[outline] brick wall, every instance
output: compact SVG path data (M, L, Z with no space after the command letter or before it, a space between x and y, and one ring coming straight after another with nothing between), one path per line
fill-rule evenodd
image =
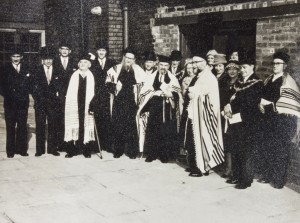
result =
M299 65L300 57L300 15L292 15L294 16L289 16L270 18L258 20L257 24L256 47L257 72L264 80L271 72L271 66L272 54L276 51L280 49L285 49L291 57L290 65L291 73L300 85L300 63Z

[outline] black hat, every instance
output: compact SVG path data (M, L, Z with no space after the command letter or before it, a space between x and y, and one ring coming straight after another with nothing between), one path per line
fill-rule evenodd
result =
M128 48L127 46L127 48L123 50L123 55L127 54L125 53L130 53L134 55L135 55L136 58L136 53L134 49L133 48L129 46Z
M286 53L281 51L277 51L279 52L274 53L273 57L273 61L275 59L280 59L286 63L288 63L290 59L290 56Z
M22 55L24 52L24 50L22 46L20 45L16 45L12 46L9 50L11 55L18 54Z
M54 49L46 46L45 46L41 48L39 52L41 58L44 59L54 59L55 57L55 51L53 50Z
M242 64L240 65L244 64L255 65L256 61L255 60L254 54L250 52L250 51L246 49L242 49L241 51L240 49L239 56L239 64Z
M71 43L65 40L61 40L63 41L60 41L59 47L61 48L62 47L68 47L70 50L72 47Z
M183 58L182 55L181 51L175 50L174 49L171 53L170 58L171 61L179 61Z
M146 51L144 54L144 60L147 61L156 61L157 59L156 55L154 51Z
M91 62L92 58L91 60L92 54L88 53L84 52L86 53L82 53L79 57L79 61L82 60L87 60Z
M96 45L96 50L102 49L106 49L104 50L108 51L108 47L107 43L103 41L99 41Z
M158 59L160 63L161 62L170 63L170 57L163 55L158 55Z

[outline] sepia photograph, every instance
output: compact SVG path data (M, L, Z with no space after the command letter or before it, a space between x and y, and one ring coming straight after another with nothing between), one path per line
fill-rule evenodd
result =
M300 0L0 0L0 223L237 223L298 223L300 218Z

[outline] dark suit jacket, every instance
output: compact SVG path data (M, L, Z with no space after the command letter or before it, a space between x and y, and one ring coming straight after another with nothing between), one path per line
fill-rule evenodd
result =
M41 65L36 68L34 72L32 84L32 94L35 102L34 107L37 110L43 110L50 109L55 110L61 108L62 104L62 95L60 95L61 84L63 78L57 73L57 69L53 68L52 76L49 85L48 84L46 76L43 65Z
M261 114L258 107L262 93L263 87L263 82L258 78L256 74L252 74L249 78L245 83L243 83L239 81L236 82L236 87L238 88L235 99L231 102L231 106L233 114L236 113L240 112L241 114L242 121L245 123L253 123L255 126L254 122L259 120L261 116Z
M3 95L4 99L4 108L11 108L28 109L29 103L30 84L31 80L31 75L29 69L25 64L21 63L20 70L19 74L13 66L11 62L5 66L3 68L1 72L1 95Z
M93 61L92 66L90 70L94 74L96 86L95 91L95 96L91 102L90 107L91 110L100 112L105 116L110 114L110 109L109 111L110 103L110 95L107 89L105 81L106 81L107 75L107 71L112 67L116 65L116 63L113 59L106 58L106 61L103 69L102 69L98 60Z

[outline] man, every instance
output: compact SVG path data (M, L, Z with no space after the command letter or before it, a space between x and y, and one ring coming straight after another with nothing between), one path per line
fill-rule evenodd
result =
M64 121L65 99L69 81L72 74L76 69L76 66L72 57L71 56L71 46L68 42L64 41L62 41L59 46L59 57L57 58L53 61L53 66L60 80L60 83L56 83L59 85L58 88L59 97L60 101L58 105L56 106L59 106L58 111L58 116L57 114L58 120L59 126L60 126L58 130L59 141L58 143L59 151L63 151L67 148L65 148L64 139Z
M99 90L95 92L95 96L90 104L90 111L94 112L97 129L99 139L101 148L106 151L111 151L112 143L111 125L110 104L110 95L107 89L106 85L107 71L116 64L114 60L108 58L108 46L102 42L100 42L97 47L97 59L93 61L92 65L91 70L95 77L96 84Z
M226 183L238 183L235 187L237 189L245 189L250 186L253 181L253 169L251 169L253 154L257 150L258 137L260 130L261 117L258 108L259 101L262 93L263 83L257 76L254 71L254 67L255 61L248 51L243 51L240 57L240 67L241 79L236 82L235 87L236 93L230 98L230 103L224 107L225 119L229 119L231 123L240 123L240 131L237 133L242 135L236 137L240 139L240 150L232 153L232 164L233 180L229 179Z
M82 55L78 64L79 69L75 71L72 75L69 83L67 92L66 96L65 115L65 132L64 139L68 144L66 158L70 158L82 152L85 158L91 158L91 152L95 144L95 124L93 115L89 113L89 106L92 99L94 96L96 90L97 92L94 76L90 70L91 64L89 55Z
M283 188L286 182L287 173L290 156L290 149L292 140L295 135L297 135L297 118L300 118L300 93L298 85L295 81L286 71L290 58L287 53L279 51L273 55L273 74L268 77L265 82L261 101L259 107L263 115L262 147L259 155L262 157L262 164L261 168L263 177L258 181L264 183L272 183L273 187L279 189Z
M159 56L158 70L153 75L142 89L140 94L143 102L140 106L139 110L137 114L137 119L146 112L148 113L148 119L146 120L145 131L145 137L144 150L147 157L145 161L150 162L159 158L162 163L167 163L169 159L174 157L177 153L178 144L177 146L177 136L180 112L179 113L180 108L179 103L182 103L181 91L179 83L175 76L168 72L170 59L165 56ZM140 135L141 140L144 137Z
M157 61L156 54L152 51L148 51L150 52L145 52L144 55L144 66L145 74L146 72L147 76L149 76L155 72L156 70L156 59Z
M11 62L4 67L1 76L1 90L0 94L4 97L4 108L6 128L6 152L8 158L13 158L15 154L19 154L22 156L28 156L27 149L28 151L27 130L27 124L29 101L30 84L30 80L31 76L28 67L22 61L23 57L21 49L18 47L12 50L12 52L10 56Z
M34 100L35 115L36 127L36 152L35 156L38 157L45 153L46 133L46 123L48 124L47 153L55 156L59 156L58 150L59 140L59 136L58 134L60 129L59 117L61 114L61 109L60 92L59 90L61 79L58 75L55 68L53 66L53 62L55 55L54 51L48 47L42 47L40 51L40 55L42 60L42 65L37 67L35 70L33 78L33 88L32 93Z
M128 148L127 155L132 159L136 158L138 151L138 138L136 116L139 102L138 97L140 89L146 77L145 73L142 68L135 63L135 53L132 49L128 48L124 50L122 63L115 66L108 70L108 74L106 83L111 96L112 128L112 132L114 139L114 158L118 158L124 154L126 143Z
M188 91L189 102L187 108L188 116L186 124L185 141L184 147L188 153L188 161L190 176L199 177L203 175L208 175L208 171L212 168L222 163L224 159L223 143L221 126L220 111L220 105L218 83L216 78L212 73L205 59L205 56L200 56L198 55L193 57L193 63L198 71L198 77L194 85L189 87L187 91Z
M172 74L178 79L180 86L182 82L182 81L184 77L184 71L181 63L182 57L183 59L181 51L175 50L173 50L170 55L171 65L169 69Z

